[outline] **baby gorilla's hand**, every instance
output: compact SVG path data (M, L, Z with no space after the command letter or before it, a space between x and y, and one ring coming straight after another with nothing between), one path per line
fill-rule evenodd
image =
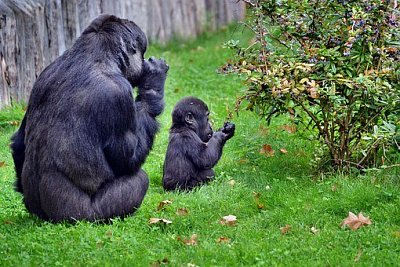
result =
M221 130L225 135L226 133L226 140L227 140L234 136L235 128L235 124L229 122L225 122L223 128Z

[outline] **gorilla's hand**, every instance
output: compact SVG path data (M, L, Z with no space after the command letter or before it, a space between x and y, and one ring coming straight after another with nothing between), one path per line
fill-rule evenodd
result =
M164 95L164 85L169 67L166 63L164 59L157 59L152 57L148 60L144 60L143 64L142 75L141 81L139 85L139 93L147 93L144 91L153 90L159 94Z
M235 128L235 124L229 122L225 122L223 128L221 128L221 130L226 136L226 140L228 140L234 136Z

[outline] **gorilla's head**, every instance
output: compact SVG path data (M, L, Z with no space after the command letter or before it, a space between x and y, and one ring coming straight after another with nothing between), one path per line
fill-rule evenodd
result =
M88 27L84 31L81 37L83 43L89 43L94 53L101 51L101 55L95 55L99 58L96 60L106 60L110 59L115 62L123 74L131 84L133 86L137 85L142 74L145 53L147 48L147 39L145 33L133 22L125 19L121 19L115 16L103 14L94 19Z
M181 100L176 104L172 113L172 125L171 129L188 128L196 132L197 134L203 142L207 142L212 137L213 131L211 125L209 121L209 111L207 105L201 100L197 98L193 97L186 97Z

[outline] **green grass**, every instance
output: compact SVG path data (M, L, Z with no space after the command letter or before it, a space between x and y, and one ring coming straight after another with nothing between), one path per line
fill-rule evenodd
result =
M237 127L235 137L226 144L223 156L215 169L217 176L215 181L190 193L164 193L161 186L162 167L167 144L171 109L180 98L189 95L198 96L208 103L216 128L221 126L227 114L226 107L233 104L236 96L244 88L238 79L217 74L216 70L231 54L220 45L229 38L249 39L248 33L227 30L216 34L207 34L198 40L182 44L175 42L165 48L152 47L147 54L165 58L170 66L166 87L166 108L160 120L162 126L153 149L144 166L151 179L150 188L141 207L135 215L123 220L115 219L112 224L101 224L82 222L75 224L52 224L41 221L27 213L21 201L21 196L13 191L14 173L9 147L9 138L16 128L10 122L21 119L23 112L22 106L0 111L0 161L6 164L0 168L0 266L121 266L145 266L165 264L172 266L186 266L190 264L201 266L268 266L272 265L293 266L347 266L351 265L374 266L386 266L399 265L400 258L400 168L392 168L360 175L314 175L309 163L312 158L313 144L301 139L298 134L289 134L279 127L287 122L285 118L279 118L269 127L251 112L243 112L233 119ZM347 216L349 211L369 216L373 223L356 231L340 228L341 221ZM173 222L169 225L149 226L148 221L151 217L165 218ZM226 226L219 223L222 217L229 214L237 216L236 226ZM274 157L266 157L258 152L263 144L270 144L275 151ZM197 246L189 246L178 240L188 238L193 234L198 234ZM157 211L158 202L168 199L173 202L163 210ZM185 217L175 214L178 208L186 208L189 212ZM292 229L285 235L281 234L280 227L290 224ZM253 192L260 193L259 202L264 208L258 209ZM229 243L217 243L220 237L230 238ZM280 147L288 150L287 155L279 152ZM319 230L317 234L311 233L311 226ZM228 182L232 179L236 181L232 187Z

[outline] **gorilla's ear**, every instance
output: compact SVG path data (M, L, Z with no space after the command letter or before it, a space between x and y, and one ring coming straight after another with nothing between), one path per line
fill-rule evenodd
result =
M194 120L193 114L190 112L188 112L185 116L185 122L190 125L193 124Z

